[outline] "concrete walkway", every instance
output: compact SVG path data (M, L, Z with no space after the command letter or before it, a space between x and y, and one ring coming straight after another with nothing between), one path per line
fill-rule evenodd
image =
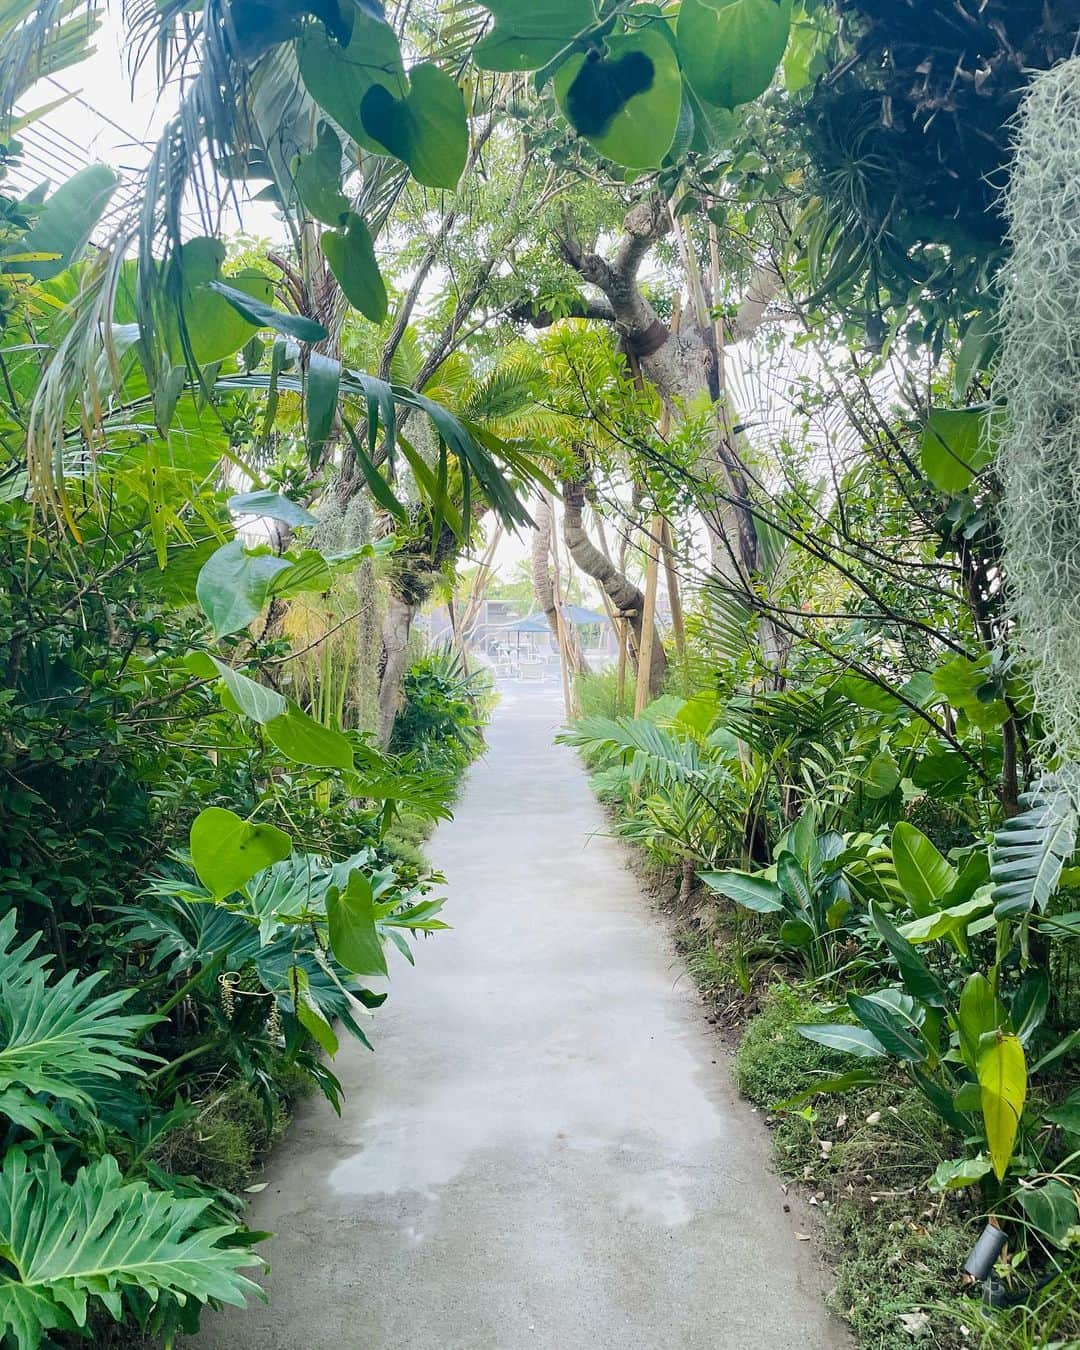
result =
M416 970L395 966L392 998L371 1024L375 1055L349 1044L334 1065L348 1093L342 1119L320 1100L305 1106L276 1155L250 1223L278 1235L267 1244L269 1304L206 1318L201 1350L808 1350L847 1344L822 1305L822 1283L812 1246L793 1235L807 1220L785 1212L780 1183L769 1169L767 1131L738 1097L689 979L672 953L670 938L627 871L621 846L595 833L605 826L573 751L551 745L562 711L551 691L520 689L506 693L490 733L490 753L473 770L454 819L436 833L430 857L448 878L450 932L420 944Z

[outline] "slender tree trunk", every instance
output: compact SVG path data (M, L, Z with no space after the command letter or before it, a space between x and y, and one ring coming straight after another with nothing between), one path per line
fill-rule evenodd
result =
M405 600L391 589L382 628L382 656L378 700L377 736L379 745L384 749L389 746L396 717L400 707L403 681L407 666L409 640L411 629L418 607Z
M572 482L564 481L562 485L564 506L564 531L568 549L576 566L597 581L610 600L616 612L629 626L634 636L635 670L638 665L636 654L642 650L642 628L645 598L642 593L588 537L583 522L585 485L582 481ZM667 670L667 658L662 643L655 642L650 656L648 690L651 698L662 692Z

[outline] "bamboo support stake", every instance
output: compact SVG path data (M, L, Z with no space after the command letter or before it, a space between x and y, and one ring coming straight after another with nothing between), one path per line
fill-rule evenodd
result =
M635 716L640 716L649 702L652 653L656 639L655 626L655 611L658 583L659 546L662 517L657 513L652 518L648 534L646 582L638 658L638 666L635 703Z

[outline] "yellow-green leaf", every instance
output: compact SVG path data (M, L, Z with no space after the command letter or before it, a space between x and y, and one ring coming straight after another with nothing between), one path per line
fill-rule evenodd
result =
M978 1075L983 1116L992 1164L998 1180L1003 1180L1012 1156L1026 1095L1026 1063L1023 1048L1017 1036L1000 1033L979 1051Z

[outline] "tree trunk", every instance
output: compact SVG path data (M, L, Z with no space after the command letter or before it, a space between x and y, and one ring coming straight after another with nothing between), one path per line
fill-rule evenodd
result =
M538 605L543 610L553 637L558 643L559 635L559 623L553 581L550 568L550 558L553 523L551 508L546 496L541 495L533 514L535 523L531 544L531 569L534 591Z
M377 734L378 743L384 750L388 747L392 736L394 723L401 705L401 692L407 665L410 630L418 608L391 590L382 627L382 655L379 680Z
M583 513L585 498L585 483L564 481L562 485L564 506L564 532L568 549L575 564L584 572L598 582L610 600L617 614L627 621L634 636L632 647L635 654L641 649L644 595L590 540L584 528ZM657 641L653 643L649 669L649 695L654 698L662 691L667 669L667 658L662 643ZM637 669L636 654L633 662Z

